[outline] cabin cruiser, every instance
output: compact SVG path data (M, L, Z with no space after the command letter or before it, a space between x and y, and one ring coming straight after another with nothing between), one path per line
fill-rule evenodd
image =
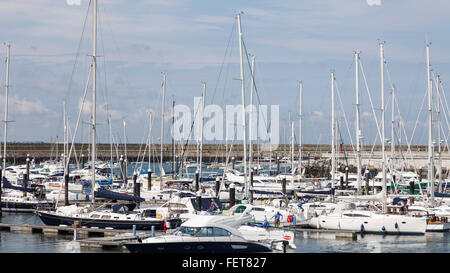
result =
M146 238L140 242L126 243L125 247L132 253L193 253L206 253L210 254L215 253L268 253L273 252L275 242L270 240L248 240L238 229L228 224L232 216L199 215L190 219L184 223L171 234L162 236Z

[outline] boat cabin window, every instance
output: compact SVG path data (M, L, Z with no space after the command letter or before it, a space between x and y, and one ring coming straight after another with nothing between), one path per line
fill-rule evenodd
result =
M188 235L197 237L201 237L222 236L230 236L231 234L230 232L224 229L215 227L201 227L203 228L197 227L181 227L173 234L180 235Z
M186 208L188 207L184 204L178 203L167 203L161 206L162 207L169 207L169 205L171 209L180 208Z
M245 211L246 207L244 206L240 206L236 208L235 213L243 213Z
M93 213L92 218L96 219L100 218L100 215L96 214L94 214Z
M202 198L201 201L201 210L203 211L207 211L211 209L211 202L215 203L214 204L215 209L219 209L220 210L222 209L222 205L218 198L214 197L215 198ZM192 207L197 208L196 199L197 198L191 198L191 203Z
M101 216L101 219L109 219L112 217L109 215L105 215Z
M144 217L156 217L156 210L154 209L148 209L144 211L143 214Z
M199 233L197 233L197 236L199 237L203 237L220 236L229 236L232 234L224 229L215 227L204 227L202 228L201 228Z
M177 234L184 235L188 235L195 236L195 235L199 230L199 228L193 227L181 227L174 233Z
M371 217L363 214L352 213L349 213L347 214L343 214L344 216L351 217Z
M257 207L253 207L252 210L255 211L265 211L265 209L263 208Z

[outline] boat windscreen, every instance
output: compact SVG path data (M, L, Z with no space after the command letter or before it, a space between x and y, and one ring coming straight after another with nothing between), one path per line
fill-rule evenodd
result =
M202 196L201 203L201 209L202 211L206 211L211 210L211 203L212 201L215 207L214 211L216 209L222 210L222 205L218 198L214 197L209 197L203 198ZM196 198L191 198L192 207L197 208L196 202Z

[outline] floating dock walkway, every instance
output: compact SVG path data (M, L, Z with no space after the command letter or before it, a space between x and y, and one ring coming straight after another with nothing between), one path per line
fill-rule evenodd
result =
M281 229L298 233L302 232L329 233L334 233L336 239L346 239L357 240L357 236L358 232L352 231L339 230L331 229L319 229L309 228L307 225L303 224L299 224L295 225L291 224L286 224L279 227L279 229ZM275 227L270 227L273 228Z
M119 234L129 233L132 234L133 230L122 230L106 228L105 229L97 228L78 227L78 228L73 227L69 226L54 226L40 225L20 224L16 224L0 223L0 230L5 231L25 233L42 233L46 235L75 235L76 232L79 237L102 237L115 236ZM137 232L136 235L145 234L141 232ZM149 232L144 233L149 235Z

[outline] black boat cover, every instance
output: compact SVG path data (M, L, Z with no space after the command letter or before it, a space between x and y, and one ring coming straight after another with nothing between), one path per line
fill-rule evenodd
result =
M442 193L436 192L434 194L435 197L442 197L446 198L444 197L450 198L450 194L446 193Z
M131 195L120 193L108 190L103 188L100 188L94 192L94 196L100 198L105 198L113 200L125 200L130 201L141 202L145 201L145 199Z
M280 191L268 191L260 190L250 189L250 192L252 192L256 194L282 194L282 192Z
M332 190L324 191L308 191L300 190L295 192L300 193L304 193L314 195L322 195L320 194L330 195L330 194L334 195L334 189L330 189Z
M119 210L123 208L126 211L133 211L136 206L136 204L135 203L132 203L128 204L117 204L112 206L113 213L114 212L116 213L121 211Z
M3 177L3 188L7 188L21 191L26 192L32 193L36 191L36 188L28 188L19 186L15 186L10 183L6 178L7 177Z

